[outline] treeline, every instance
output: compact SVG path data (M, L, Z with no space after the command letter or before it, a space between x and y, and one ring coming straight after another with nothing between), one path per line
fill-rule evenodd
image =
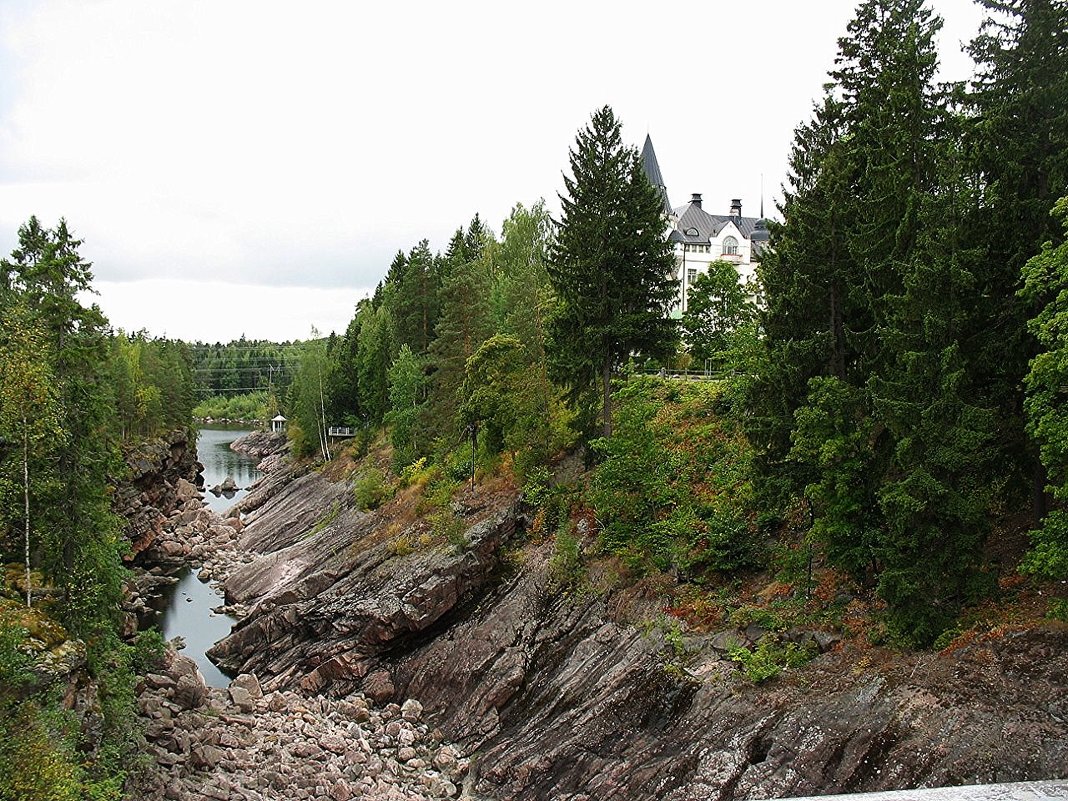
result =
M85 306L79 298L91 290L91 269L79 253L80 244L63 220L52 230L32 218L18 231L18 247L0 263L0 561L20 563L23 570L4 570L0 593L0 796L6 798L119 798L133 715L133 651L118 640L117 627L124 575L120 522L110 509L112 485L124 475L121 442L189 425L194 394L189 350L181 343L112 332L97 305ZM42 682L27 654L44 643L53 648L66 637L62 630L86 643L89 670L101 693L100 737L86 754L78 750L86 745L64 718L55 689Z
M442 461L470 459L472 447L493 455L505 448L523 463L537 464L568 441L567 424L570 413L546 374L546 328L552 297L546 266L552 225L542 202L529 208L517 204L497 236L477 217L455 233L444 252L433 254L426 239L396 256L372 298L362 302L344 334L304 343L297 375L287 399L291 435L301 453L324 452L324 426L351 425L369 432L385 422L390 427L395 463L400 468L425 455Z
M299 343L289 342L276 343L265 340L250 340L243 337L228 343L207 343L196 341L188 345L199 399L214 395L229 395L272 390L281 394L289 387L299 362Z
M771 253L760 268L766 302L760 347L751 366L746 429L758 455L758 482L765 506L812 519L810 538L822 547L828 561L875 590L888 606L890 623L903 637L926 644L951 621L962 603L988 592L996 577L983 552L1009 516L1032 504L1036 520L1045 515L1047 478L1038 452L1055 434L1037 422L1035 404L1063 404L1050 394L1025 410L1028 366L1041 346L1028 331L1028 321L1050 302L1063 303L1063 274L1034 266L1021 286L1026 264L1048 242L1063 242L1063 230L1050 211L1068 186L1068 5L1061 0L981 0L992 16L969 47L978 75L969 85L938 85L935 37L942 23L922 0L869 0L860 4L840 47L825 95L795 134L781 225L773 226Z

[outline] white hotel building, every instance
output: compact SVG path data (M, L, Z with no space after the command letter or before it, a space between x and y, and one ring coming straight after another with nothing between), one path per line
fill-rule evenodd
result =
M768 232L763 218L743 217L741 199L731 200L728 214L722 215L711 214L703 209L701 194L693 194L688 204L673 208L669 201L666 186L657 161L651 138L647 135L641 155L645 172L651 184L658 189L662 197L669 228L669 237L675 250L677 269L673 276L678 282L678 300L672 314L676 316L686 309L688 289L699 274L706 273L711 262L723 259L734 264L743 283L753 280L762 250L767 246Z

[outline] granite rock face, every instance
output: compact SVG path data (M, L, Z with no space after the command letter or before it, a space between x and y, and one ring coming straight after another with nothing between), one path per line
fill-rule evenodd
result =
M562 590L553 581L550 544L525 542L523 513L515 497L504 495L459 510L466 532L460 540L438 541L427 534L425 522L356 511L347 488L316 474L287 474L283 469L259 495L253 491L240 543L254 555L234 568L224 585L229 600L243 603L249 613L211 655L231 670L257 673L265 693L297 690L338 699L359 691L379 704L418 700L420 712L466 755L479 757L466 780L475 794L494 799L735 799L1054 778L1068 772L1068 634L1064 627L1003 632L943 654L860 653L827 637L805 634L827 650L811 664L764 685L754 686L724 654L724 636L746 637L745 631L688 639L682 651L656 630L633 625L624 601L610 590L600 595Z
M195 487L202 467L196 460L195 433L181 429L131 448L124 454L129 473L116 489L112 504L113 510L126 521L124 534L131 544L131 559L136 559L139 554L152 546L161 533L168 515L193 498L200 496Z

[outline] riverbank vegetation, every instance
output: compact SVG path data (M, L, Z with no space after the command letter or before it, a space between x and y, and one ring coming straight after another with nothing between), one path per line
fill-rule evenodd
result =
M132 735L135 650L117 636L124 572L120 522L110 509L112 489L124 474L123 445L191 424L193 389L188 349L181 343L112 331L98 308L78 300L91 289L91 268L78 253L81 243L62 220L51 230L32 217L19 231L18 248L0 264L0 562L12 565L0 575L0 797L7 799L120 798L124 772L135 754ZM70 682L81 682L92 721L81 728L64 700Z
M666 273L660 213L609 108L597 112L575 140L560 221L551 222L542 204L516 207L496 236L477 215L437 254L426 240L397 254L373 296L361 304L345 334L307 347L290 394L291 434L298 453L327 453L324 428L343 423L358 427L364 447L381 425L389 432L395 471L423 459L455 479L509 469L533 494L560 454L582 447L593 467L568 508L592 511L599 548L639 571L662 572L693 588L720 585L806 557L808 594L814 571L829 570L879 617L880 639L928 646L1013 576L1020 554L1004 544L1033 524L1035 547L1022 569L1047 577L1064 576L1064 515L1047 505L1063 502L1058 357L1064 232L1050 211L1068 186L1066 10L1062 2L990 4L991 20L970 46L979 77L971 85L938 85L935 39L942 23L921 0L868 0L843 37L826 94L796 131L786 196L755 286L741 292L726 264L697 284L681 340L668 313L672 298L660 281ZM721 380L705 387L636 376L644 368L682 364L694 357L715 362Z
M597 110L575 140L557 222L542 203L515 206L496 234L477 214L437 253L425 239L398 253L343 333L296 343L181 344L111 331L99 308L81 303L92 276L65 221L50 230L31 217L0 271L0 555L8 564L0 595L0 769L2 798L118 797L127 760L134 653L116 634L123 545L108 497L122 470L121 443L189 424L196 400L215 417L266 417L277 402L298 456L331 459L330 427L354 428L349 457L371 452L379 462L355 468L357 501L368 508L409 492L432 523L428 543L459 543L451 498L465 481L521 488L534 508L533 536L555 537L554 575L561 594L624 584L658 594L672 615L696 628L750 622L771 633L804 621L904 646L943 645L971 625L1002 621L990 604L1025 593L1033 581L1068 578L1068 423L1064 416L1066 300L1068 195L1068 6L1061 0L984 2L992 18L970 45L978 76L970 85L939 85L934 40L941 23L921 0L864 0L843 38L825 95L795 132L785 198L755 285L740 293L722 264L697 284L682 325L671 318L670 253L659 201L610 107ZM53 681L27 678L47 629L63 642L83 642L85 671L99 691L102 736L91 741L71 730ZM716 364L717 380L699 384L640 374L694 360ZM762 678L795 657L770 643L735 657ZM1063 586L1045 585L1041 613L1064 614Z

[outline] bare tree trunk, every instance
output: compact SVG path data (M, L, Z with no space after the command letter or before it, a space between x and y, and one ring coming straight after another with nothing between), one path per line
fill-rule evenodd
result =
M611 436L612 432L611 382L611 357L606 357L602 367L603 395L603 434L606 438Z
M31 534L29 490L28 449L28 431L26 415L23 415L23 462L24 506L25 552L26 599L27 607L32 607L31 564L30 560L31 548Z
M325 402L323 388L321 366L318 371L320 395L321 411L320 443L325 462L330 460L328 438L328 432L325 415Z

